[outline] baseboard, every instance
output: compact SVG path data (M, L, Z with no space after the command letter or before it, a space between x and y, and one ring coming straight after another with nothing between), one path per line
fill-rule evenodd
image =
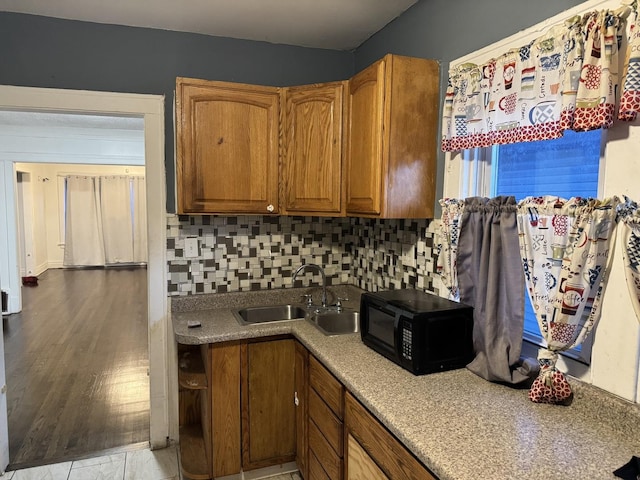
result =
M36 267L34 275L37 276L41 275L43 273L50 268L48 263L46 262L44 262Z

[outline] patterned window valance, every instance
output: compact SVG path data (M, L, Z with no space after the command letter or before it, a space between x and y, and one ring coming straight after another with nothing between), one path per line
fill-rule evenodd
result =
M442 150L454 151L477 147L558 138L568 129L582 131L611 127L616 116L616 95L619 85L623 85L618 116L620 120L634 120L640 108L640 25L635 7L625 7L615 11L605 10L574 17L552 28L529 44L506 53L481 65L467 63L457 66L450 71L443 112ZM623 72L619 72L619 52L621 45L627 46ZM631 25L627 30L627 17ZM629 30L629 38L623 41Z

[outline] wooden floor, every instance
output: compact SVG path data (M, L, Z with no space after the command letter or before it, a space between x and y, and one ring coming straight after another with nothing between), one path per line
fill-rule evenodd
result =
M4 332L10 450L10 469L51 463L79 458L104 450L149 441L149 402L146 269L141 268L119 269L51 270L41 274L37 287L23 287L23 312L3 318Z

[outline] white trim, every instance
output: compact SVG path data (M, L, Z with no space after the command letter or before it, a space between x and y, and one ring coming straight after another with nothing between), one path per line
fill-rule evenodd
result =
M150 443L152 448L163 448L169 439L177 439L177 419L174 414L173 402L177 403L177 394L170 391L171 370L167 353L171 350L172 340L166 289L166 186L164 166L164 96L6 86L0 86L0 109L23 111L60 112L96 114L131 115L144 116L148 235L148 316L150 379ZM0 274L0 278L4 278L4 271L11 260L10 252L15 252L15 235L9 235L6 226L10 216L5 208L0 208L0 252L7 252L0 259L3 270ZM13 172L13 163L17 158L8 159L4 157L4 161L0 163L4 175L0 172L0 185L4 185L6 205L14 203L13 182L7 181L7 175ZM13 277L13 288L17 288L15 274L10 273Z

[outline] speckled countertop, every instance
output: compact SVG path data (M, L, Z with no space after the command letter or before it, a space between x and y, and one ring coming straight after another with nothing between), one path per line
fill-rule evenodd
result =
M245 306L298 302L303 289L286 289L275 291L172 298L172 319L176 341L187 344L212 343L281 334L292 334L302 343L411 451L442 480L513 479L578 479L585 480L614 479L613 471L628 462L634 454L640 457L640 407L570 378L576 396L571 406L554 406L534 404L528 400L527 392L488 382L464 369L415 377L362 344L359 334L326 336L305 320L254 326L240 326L230 309ZM357 308L361 291L353 286L330 287L331 294L350 298L344 305ZM188 320L201 321L200 328L187 328Z

